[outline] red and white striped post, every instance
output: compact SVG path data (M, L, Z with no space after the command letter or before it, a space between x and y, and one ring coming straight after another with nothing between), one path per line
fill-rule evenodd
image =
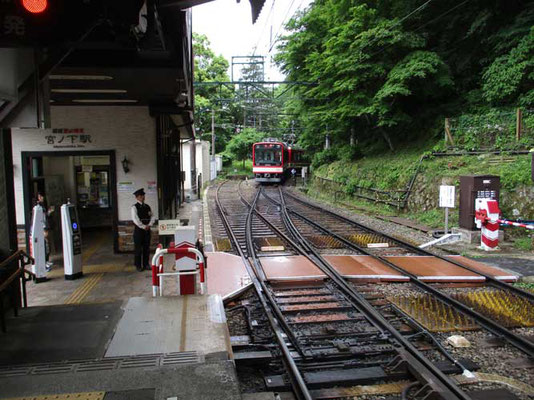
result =
M478 198L475 202L475 222L477 227L481 229L481 248L486 251L493 251L497 249L498 245L499 225L500 211L497 200L485 198Z

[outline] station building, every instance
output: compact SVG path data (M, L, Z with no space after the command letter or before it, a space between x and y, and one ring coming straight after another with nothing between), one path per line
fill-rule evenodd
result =
M137 13L130 13L129 26L138 34L116 31L124 26L126 16L117 17L113 29L99 22L83 21L89 27L82 40L72 45L68 37L48 48L51 56L23 47L2 48L1 70L9 85L1 93L10 92L11 98L6 95L0 110L4 148L12 147L12 162L6 159L6 178L12 173L14 184L13 203L16 220L9 220L11 249L27 247L33 205L38 192L44 193L48 204L57 210L50 215L52 244L60 244L59 206L68 200L77 205L82 229L99 230L112 240L115 253L133 251L131 212L135 199L132 192L143 187L147 194L146 199L157 219L177 219L184 202L199 195L198 183L209 181L209 175L197 169L196 151L189 151L194 140L192 22L191 4L182 1L159 11L154 3L146 8L141 3ZM158 241L158 234L153 232L153 245ZM204 144L200 147L209 154L209 148ZM125 41L124 33L129 35L129 41ZM142 19L148 19L148 24L143 25Z
M118 252L132 251L133 247L132 238L131 207L135 200L131 193L141 187L147 192L146 201L153 208L156 218L173 219L178 216L180 205L199 191L195 185L203 179L209 179L209 169L207 174L197 169L189 148L193 137L188 129L173 128L171 117L167 122L171 127L166 134L159 132L156 124L166 117L152 117L148 106L127 106L120 105L111 107L97 106L51 106L51 119L54 129L32 129L12 128L12 138L16 215L19 243L19 248L24 248L31 218L32 208L37 192L45 193L48 205L57 209L68 200L77 205L81 226L85 229L107 230L114 243L114 250ZM50 217L54 243L60 243L59 212L53 212ZM164 147L166 135L170 135L175 147L170 149L171 154L158 152L158 148ZM199 143L197 154L202 158L202 148L209 160L209 143ZM184 180L180 171L187 171L188 182ZM152 238L157 242L157 231ZM199 178L191 180L191 175Z

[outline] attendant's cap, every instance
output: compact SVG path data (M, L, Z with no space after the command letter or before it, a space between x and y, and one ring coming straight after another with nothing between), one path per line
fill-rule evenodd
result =
M133 193L134 196L145 195L144 188L141 188L139 189Z

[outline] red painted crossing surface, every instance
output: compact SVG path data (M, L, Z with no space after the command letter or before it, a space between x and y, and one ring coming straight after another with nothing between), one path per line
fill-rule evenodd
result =
M392 262L398 265L428 282L484 282L486 278L440 259L430 256L387 257ZM217 293L225 296L240 289L250 283L250 279L240 257L226 253L215 252L207 253L208 259L207 279L208 285L208 293L212 294ZM344 276L352 280L365 281L380 281L389 282L408 281L407 277L369 256L332 255L324 257ZM327 278L326 275L303 256L290 256L288 257L265 257L261 260L267 279L280 282L303 282ZM506 271L472 260L459 256L451 256L451 258L472 268L505 281L516 281L519 277ZM316 289L304 289L300 295L308 295L319 294ZM291 290L291 296L299 295Z

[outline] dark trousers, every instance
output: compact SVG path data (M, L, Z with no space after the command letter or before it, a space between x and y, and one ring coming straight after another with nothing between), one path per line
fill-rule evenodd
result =
M134 241L135 252L134 261L135 265L138 270L142 270L144 267L147 268L150 266L149 260L150 246L150 230L145 230L138 228L140 227L135 226L133 237Z

